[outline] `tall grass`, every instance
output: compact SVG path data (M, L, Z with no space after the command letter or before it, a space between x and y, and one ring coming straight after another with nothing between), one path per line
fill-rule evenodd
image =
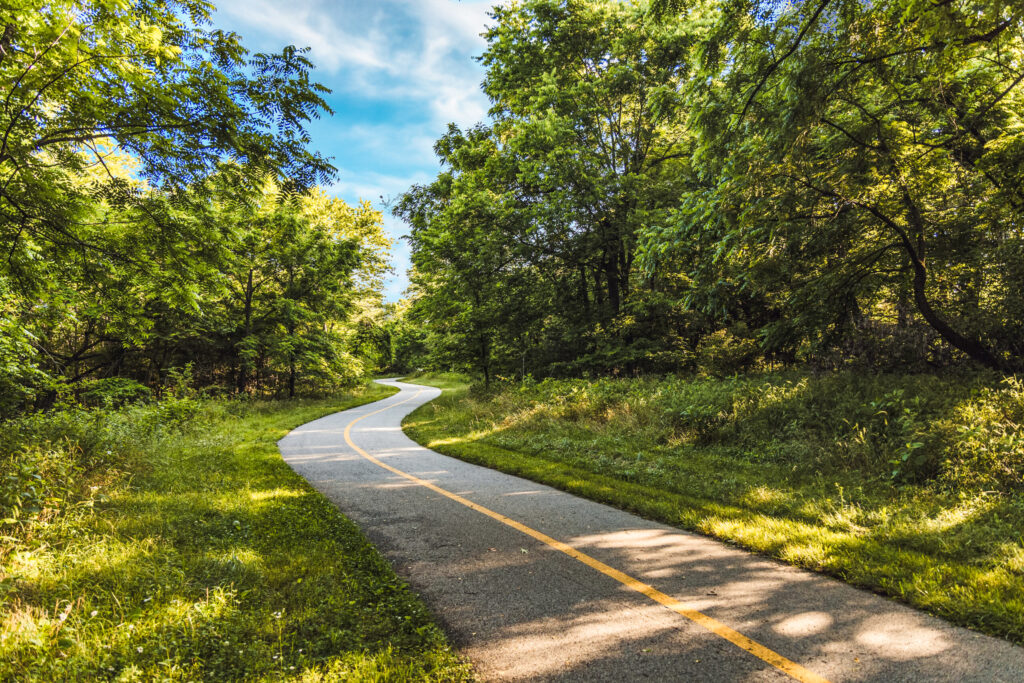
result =
M930 375L868 375L845 373L819 376L792 374L760 375L722 379L643 379L555 380L505 384L488 393L475 389L480 408L501 419L497 433L509 430L546 433L561 426L581 427L605 438L624 438L655 446L715 448L721 455L756 463L768 462L793 467L798 471L845 473L870 481L898 484L922 484L945 489L1010 493L1024 490L1024 379L981 374L941 377Z
M985 374L943 376L784 373L719 379L673 378L578 380L508 383L488 391L462 386L410 415L406 431L418 441L443 452L545 482L667 522L729 540L798 565L830 573L928 609L963 624L1024 643L1024 382Z
M191 395L172 396L162 402L96 410L73 406L0 424L2 441L4 537L0 552L0 680L462 680L469 676L424 607L348 520L286 466L275 443L291 428L322 415L383 397L391 390L373 386L328 400L275 402L203 400Z

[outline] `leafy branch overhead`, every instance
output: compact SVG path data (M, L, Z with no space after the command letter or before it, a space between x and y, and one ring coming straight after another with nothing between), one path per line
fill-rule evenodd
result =
M198 381L249 391L308 392L351 382L365 370L351 322L357 308L379 310L389 247L379 214L367 205L351 207L317 187L333 179L335 168L310 147L309 122L331 112L324 99L328 90L314 81L306 49L287 47L277 54L249 54L236 35L213 27L211 4L193 0L162 2L41 2L17 0L0 8L0 310L9 338L0 348L0 406L47 405L62 388L125 376L152 386L165 381L171 369L192 362Z
M744 352L733 370L774 363L919 369L968 362L1007 372L1024 368L1024 235L1021 231L1023 146L1024 16L1017 4L892 0L868 4L851 1L693 1L529 0L495 8L481 61L488 71L482 87L492 102L491 121L469 131L451 130L436 146L443 168L435 184L411 189L397 211L410 221L418 297L414 314L428 322L425 339L446 340L437 361L462 363L485 375L665 372L694 369L716 339Z

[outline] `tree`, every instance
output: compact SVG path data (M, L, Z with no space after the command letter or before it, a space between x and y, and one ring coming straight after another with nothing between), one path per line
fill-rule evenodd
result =
M675 122L680 107L679 86L686 80L687 64L683 58L690 39L684 27L648 24L644 4L586 0L532 0L494 10L495 25L485 34L490 44L480 60L489 68L483 87L492 101L496 137L514 164L516 186L512 189L521 212L529 214L528 233L521 238L535 246L536 255L554 255L581 277L575 288L588 294L606 318L616 316L632 289L637 228L677 201L679 188L671 189L677 177L665 164L685 157L685 139Z
M398 211L413 227L411 239L420 295L416 310L437 307L427 318L438 333L431 348L470 353L480 374L548 372L556 365L574 373L581 364L642 368L652 359L651 342L637 336L656 329L675 335L641 318L662 316L665 298L653 292L655 285L635 278L636 236L642 226L678 203L687 140L678 125L679 89L688 68L682 59L689 37L685 30L645 21L645 5L604 1L533 0L494 9L495 25L487 32L488 47L481 59L488 69L484 89L492 101L493 124L464 131L451 127L435 148L445 169L433 185L411 189Z
M688 193L672 227L647 231L653 253L680 249L701 251L692 271L698 298L705 300L728 270L744 288L766 293L784 315L764 329L770 347L825 332L825 339L851 333L872 317L904 325L913 311L947 344L985 366L1004 369L1021 368L1024 347L1020 209L1024 59L1019 6L901 0L871 4L818 0L783 8L771 2L727 5L701 49L705 67L691 82L690 125L699 139L694 165L704 185Z
M40 368L73 381L118 370L132 355L150 354L151 368L166 368L165 357L194 330L178 323L197 322L200 303L211 295L227 238L223 225L203 219L213 186L204 181L215 173L231 178L238 201L269 174L295 191L329 178L334 171L327 161L307 149L306 123L328 109L321 96L326 90L309 79L312 66L300 49L286 48L279 54L248 54L235 35L210 27L211 5L191 0L164 2L37 2L17 0L0 7L0 282L10 295L0 324L25 343L7 346L9 377L20 377L18 394L29 395L32 382L43 387Z
M506 214L496 196L486 188L487 176L480 165L474 166L472 159L482 162L489 156L479 154L480 147L489 148L489 131L480 127L465 134L453 127L436 147L453 169L428 186L416 186L403 195L394 210L410 224L414 267L410 274L413 287L420 294L414 298L414 316L429 328L427 343L437 361L448 366L469 367L480 373L488 385L501 359L501 341L506 332L524 324L519 313L524 311L515 249L505 241L503 232L496 228Z
M305 123L327 108L321 96L325 89L309 80L310 62L294 47L280 53L248 55L235 35L208 28L211 6L196 0L118 3L39 2L18 0L0 9L0 225L0 241L7 249L2 269L23 289L39 283L35 267L41 250L51 259L74 251L131 263L132 254L112 251L82 212L96 201L118 208L136 207L139 215L118 218L143 219L139 231L157 241L160 231L180 230L152 209L142 188L108 168L109 155L120 150L138 161L137 178L149 186L162 188L170 198L188 199L185 189L211 173L227 158L235 159L237 172L253 177L271 171L302 187L327 178L333 170L323 158L306 150Z

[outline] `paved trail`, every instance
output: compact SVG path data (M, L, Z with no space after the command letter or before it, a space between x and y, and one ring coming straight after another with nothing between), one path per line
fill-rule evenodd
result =
M1024 649L961 629L881 597L691 534L515 477L455 460L418 446L400 431L402 417L441 393L433 389L388 380L402 392L379 402L332 415L299 427L278 443L286 461L355 521L438 615L455 645L473 661L483 680L651 681L1024 681Z

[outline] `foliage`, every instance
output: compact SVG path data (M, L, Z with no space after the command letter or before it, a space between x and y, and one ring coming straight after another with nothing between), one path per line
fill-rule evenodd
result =
M117 402L112 387L123 379L157 391L172 369L193 361L196 382L226 390L278 394L328 393L353 383L368 370L352 337L356 310L378 310L388 248L379 213L365 204L352 208L316 186L332 177L333 167L308 147L307 123L328 110L303 50L288 46L279 54L248 54L237 36L211 27L212 5L178 0L169 3L17 2L0 10L0 245L0 407L5 415L53 404L65 386L88 400Z
M294 677L312 680L463 680L470 678L424 607L351 523L280 461L275 442L292 427L324 414L380 398L388 389L373 387L326 400L277 403L242 400L197 402L195 414L174 428L164 422L162 404L136 405L115 410L71 409L26 417L4 425L4 458L12 443L22 463L35 463L49 513L4 526L0 568L0 678L6 680L200 680L277 680ZM97 455L106 463L97 469Z
M236 35L209 28L212 6L196 1L105 3L17 1L5 4L0 17L0 80L4 102L0 118L0 166L4 178L0 217L5 243L12 245L7 267L21 275L31 275L33 255L54 247L86 249L115 258L120 257L92 240L94 228L75 213L98 199L122 207L143 201L138 184L112 173L105 161L119 150L138 160L137 180L172 190L185 188L209 175L227 155L241 162L240 168L279 172L305 187L327 178L332 168L322 158L307 151L304 125L325 110L322 87L309 81L310 63L299 49L287 48L279 54L248 54Z
M453 127L435 145L443 168L435 183L411 188L396 209L411 225L415 285L410 317L423 328L431 368L472 370L487 380L495 375L568 376L706 370L719 374L767 364L914 370L974 363L1011 374L1024 364L1024 303L1020 189L1024 16L1014 3L814 0L784 4L775 0L701 1L529 0L495 8L482 61L488 71L482 88L492 102L491 121L463 131Z
M481 393L445 380L445 395L408 416L403 427L417 442L446 454L536 480L655 519L714 536L810 569L827 572L988 633L1024 643L1024 544L1019 533L1024 524L1024 484L1019 466L1011 476L1008 467L1021 462L1019 431L1023 393L1019 381L1003 382L989 374L939 376L850 373L800 374L791 372L724 379L619 379L506 382ZM903 461L908 442L922 444ZM414 381L435 385L429 374ZM893 459L900 469L893 480Z
M945 452L942 467L944 479L949 482L981 489L1006 490L1023 488L1022 473L1024 469L1024 384L1019 377L1006 378L1001 387L986 387L977 392L970 400L958 406L947 427L955 436L953 443Z
M887 329L919 327L917 334L941 339L946 348L991 368L1009 370L1020 368L1023 299L1018 272L1023 241L1019 229L1020 75L1024 57L1020 8L1010 4L927 3L910 0L864 3L822 0L783 7L773 2L724 3L711 14L709 33L696 53L702 63L688 87L689 125L696 139L693 163L700 182L683 195L673 222L647 228L647 255L653 265L660 255L679 250L693 284L692 302L710 312L725 305L716 295L723 280L743 291L760 293L777 315L760 328L767 349L835 345L874 335ZM943 357L924 345L916 357L940 362ZM707 10L697 6L674 21L693 21Z
M484 89L492 102L493 124L463 131L453 126L435 147L444 169L435 183L410 189L395 209L412 226L413 270L413 318L425 325L432 362L439 367L472 368L487 380L496 373L545 372L563 362L570 373L582 365L627 365L650 350L638 348L617 358L616 347L636 341L661 310L639 304L646 300L634 266L637 229L675 203L679 175L672 170L684 157L682 136L670 127L679 107L676 88L687 68L681 58L687 39L684 31L646 21L642 6L613 2L535 0L494 9L495 24L487 32L488 47L481 59L488 69ZM637 323L636 312L650 313Z

